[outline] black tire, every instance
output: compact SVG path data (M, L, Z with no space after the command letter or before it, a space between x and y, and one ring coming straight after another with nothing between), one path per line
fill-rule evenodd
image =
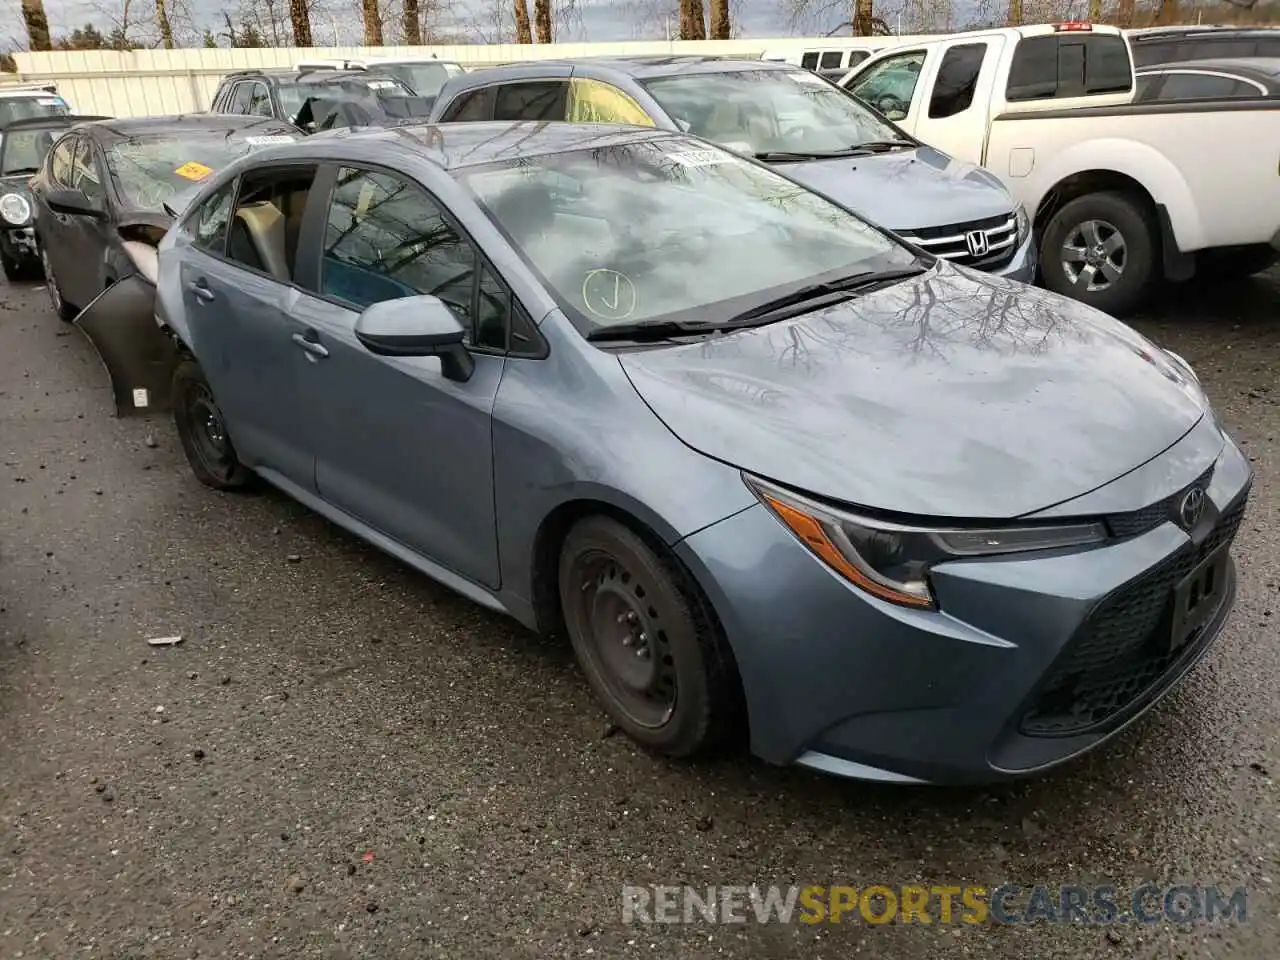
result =
M1140 304L1157 278L1161 247L1157 224L1141 202L1121 192L1100 192L1079 197L1067 203L1052 216L1042 232L1039 252L1041 273L1045 287L1108 313L1117 314L1127 313ZM1068 250L1080 250L1082 259L1074 263L1072 273L1064 261L1069 257ZM1115 273L1117 255L1115 250L1103 250L1115 242L1113 234L1120 238L1120 271Z
M218 490L241 490L253 484L255 475L239 461L208 383L198 363L186 358L178 364L173 376L172 397L175 423L182 447L194 474L204 484Z
M31 272L6 254L0 253L0 266L2 266L5 277L9 282L19 282L28 279Z
M559 566L559 589L566 630L590 686L618 726L641 745L672 757L689 757L720 745L739 725L741 697L738 676L719 625L705 597L677 559L654 549L632 529L607 516L590 516L579 521L569 532L562 547Z
M65 322L72 322L80 312L80 308L66 301L62 294L42 241L39 245L41 260L41 268L46 280L46 287L49 291L51 304L56 315Z

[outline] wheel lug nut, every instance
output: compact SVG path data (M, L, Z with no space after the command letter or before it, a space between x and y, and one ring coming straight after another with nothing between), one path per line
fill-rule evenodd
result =
M623 646L629 647L634 643L634 639L631 635L627 635L623 637L622 642Z
M638 642L643 645L647 645L648 641L647 633L641 632L638 637Z
M636 651L636 656L641 659L648 659L649 655L647 648L640 647Z

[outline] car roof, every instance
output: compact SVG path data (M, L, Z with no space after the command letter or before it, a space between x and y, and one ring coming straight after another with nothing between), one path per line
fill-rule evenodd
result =
M270 117L227 114L193 113L166 116L115 118L84 123L81 128L101 134L107 138L127 138L145 134L156 135L175 134L188 131L231 134L263 127L291 127L286 122Z
M1144 72L1178 70L1205 70L1273 78L1280 77L1280 57L1224 57L1207 59L1181 60L1152 64L1138 68L1137 72Z
M50 114L43 116L19 119L0 124L0 132L9 132L18 130L60 127L70 127L78 124L94 122L111 119L103 116L66 114Z
M1189 25L1177 26L1141 28L1128 31L1130 42L1154 41L1181 38L1211 38L1227 36L1272 37L1280 36L1280 32L1273 28L1226 25Z
M445 169L456 169L585 149L599 149L642 141L679 138L683 135L647 127L612 124L586 124L538 121L478 121L440 124L409 123L387 128L372 127L348 128L317 133L280 150L290 153L307 153L309 145L337 141L353 145L360 157L376 157L398 148L410 151Z
M519 67L535 73L542 67L588 67L610 71L639 80L690 74L736 72L747 70L796 70L801 69L785 62L740 58L729 58L700 55L620 55L567 58L510 64L500 69ZM482 71L476 71L474 75L483 75Z

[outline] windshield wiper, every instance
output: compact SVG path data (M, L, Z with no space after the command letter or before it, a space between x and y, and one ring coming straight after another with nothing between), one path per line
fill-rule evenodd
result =
M680 337L695 336L723 329L725 325L710 322L688 321L639 321L630 323L613 324L596 329L587 334L587 339L593 341L620 341L645 342L669 340Z
M888 139L886 140L875 140L867 141L854 145L853 150L858 153L876 153L887 152L899 149L913 148L917 145L910 141L899 139Z
M860 272L840 279L809 285L768 301L733 317L723 325L727 328L759 325L778 321L797 314L818 309L817 301L827 301L824 306L850 299L857 293L864 292L925 273L930 267L917 260L912 266L898 269Z
M858 146L836 150L816 151L763 151L752 153L753 158L762 161L793 161L840 158L853 156L862 148Z

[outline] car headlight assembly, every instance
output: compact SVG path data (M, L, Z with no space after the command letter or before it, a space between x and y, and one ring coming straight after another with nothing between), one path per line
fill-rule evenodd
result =
M1030 235L1031 231L1031 222L1024 204L1019 203L1015 210L1015 215L1017 235L1016 246L1020 248Z
M985 528L918 526L864 517L819 503L755 478L743 476L751 490L810 551L857 587L880 599L906 607L933 609L937 605L928 579L929 569L937 563L964 558L989 557L1096 544L1107 540L1107 531L1101 521L1046 525L1015 524Z
M10 225L17 226L26 224L31 216L31 206L27 199L20 194L10 193L0 197L0 217Z

